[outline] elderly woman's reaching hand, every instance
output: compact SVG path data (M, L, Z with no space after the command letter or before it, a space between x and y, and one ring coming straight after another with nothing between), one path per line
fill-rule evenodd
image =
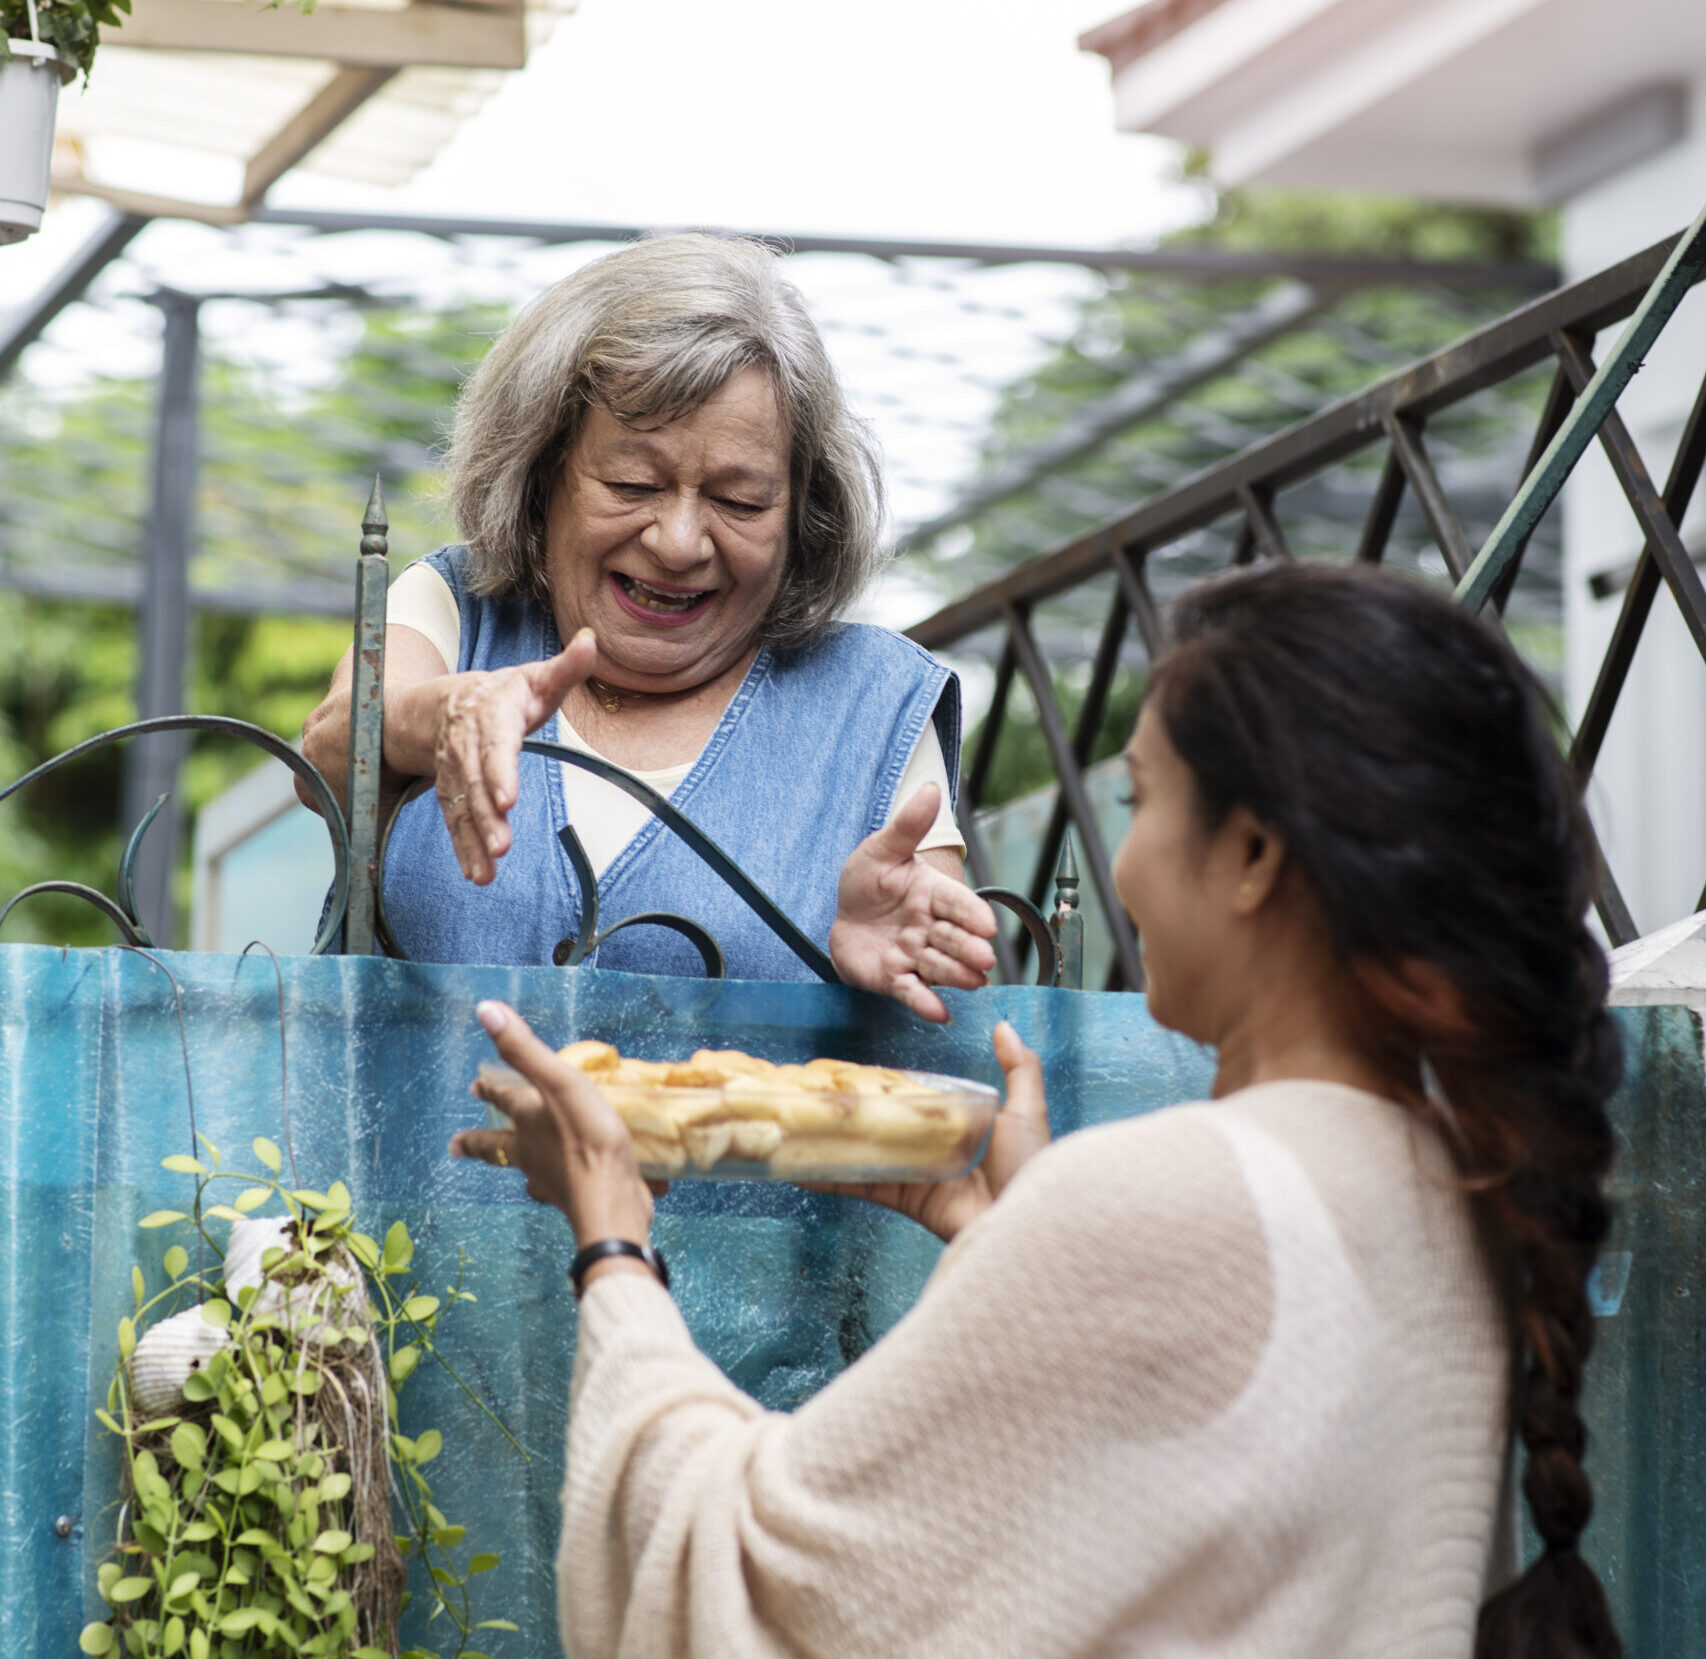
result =
M967 990L979 988L996 957L988 941L995 929L989 905L965 886L963 871L918 850L920 842L935 819L941 796L934 785L925 785L885 828L861 843L843 867L838 890L838 911L830 937L830 953L838 971L848 984L890 994L927 1019L946 1023L949 1013L930 985L946 985Z
M414 642L411 631L400 630L388 651L401 651L405 662L430 655L425 678L409 681L406 666L388 662L388 677L404 679L404 686L386 696L386 757L389 768L431 778L461 873L477 885L491 882L511 841L508 815L519 793L518 763L523 739L552 719L572 688L587 679L597 655L591 630L583 630L554 658L495 671L448 675L432 648ZM332 696L348 696L349 674L347 661L333 681Z
M959 747L958 683L930 655L897 634L840 619L879 564L880 486L871 441L846 407L821 340L770 252L749 243L689 235L640 243L587 267L545 295L510 327L463 389L450 459L450 499L468 541L412 565L392 588L387 641L385 765L392 795L431 779L437 798L406 801L392 830L382 894L392 935L415 960L528 964L566 961L589 931L595 965L645 973L699 973L696 948L671 930L609 924L660 911L689 919L717 939L732 977L809 978L813 971L616 784L519 749L528 732L617 764L667 797L745 869L852 984L894 994L928 1018L948 1017L931 985L974 988L993 964L994 913L964 888L963 847L951 810ZM347 661L304 729L304 752L336 785L347 770L350 676ZM572 830L598 882L596 913L563 842Z

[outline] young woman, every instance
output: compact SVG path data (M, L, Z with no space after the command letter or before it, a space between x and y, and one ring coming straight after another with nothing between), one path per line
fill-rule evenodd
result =
M559 1574L564 1637L576 1659L613 1655L1262 1655L1604 1659L1621 1651L1597 1579L1576 1551L1591 1505L1577 1400L1592 1330L1583 1284L1608 1220L1600 1186L1613 1150L1604 1104L1620 1070L1601 953L1583 924L1593 879L1579 808L1533 681L1505 642L1421 587L1375 571L1284 565L1212 583L1183 598L1128 755L1134 805L1116 880L1143 941L1155 1018L1218 1051L1215 1098L1048 1143L1039 1066L1008 1027L996 1035L1010 1093L982 1170L962 1183L890 1195L951 1243L916 1309L856 1364L791 1417L764 1413L699 1354L642 1247L652 1208L620 1122L597 1091L496 1003L480 1010L501 1054L535 1085L498 1096L516 1129L459 1136L457 1151L516 1165L574 1227L582 1300ZM1513 1424L1526 1451L1523 1487L1545 1553L1512 1583L1507 1442Z

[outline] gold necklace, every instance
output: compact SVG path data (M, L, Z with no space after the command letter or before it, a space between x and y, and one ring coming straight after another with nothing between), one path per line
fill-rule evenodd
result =
M585 682L587 688L602 704L606 712L615 713L620 710L622 692L608 685L595 677L589 676Z
M626 699L655 698L664 694L638 691L631 688L620 688L614 687L590 674L584 683L588 691L599 701L606 712L615 713L620 711Z

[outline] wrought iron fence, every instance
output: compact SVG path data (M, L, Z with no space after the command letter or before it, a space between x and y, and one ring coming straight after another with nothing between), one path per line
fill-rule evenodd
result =
M1283 522L1283 494L1357 457L1383 457L1353 559L1380 562L1406 492L1412 493L1462 602L1503 616L1534 527L1596 431L1635 519L1644 547L1629 575L1620 614L1568 752L1584 790L1594 769L1639 640L1661 586L1669 587L1697 650L1706 658L1706 591L1678 531L1706 459L1706 382L1699 388L1662 492L1656 486L1614 401L1680 298L1706 271L1705 214L1690 230L1530 305L1146 501L1140 507L993 580L914 626L910 636L930 650L949 650L994 629L1002 635L992 698L963 779L958 812L975 884L992 880L979 815L1018 679L1029 691L1059 786L1052 815L1035 857L1028 896L1040 904L1069 826L1076 831L1090 883L1114 938L1109 989L1143 984L1137 940L1114 892L1110 856L1086 783L1086 770L1105 719L1121 655L1134 633L1146 657L1162 647L1164 607L1151 587L1151 562L1198 533L1232 521L1231 564L1292 557ZM1478 556L1428 454L1427 426L1442 413L1550 362L1553 370L1516 499ZM1112 589L1083 701L1070 722L1033 632L1032 614L1044 601L1100 583ZM1598 914L1613 944L1635 938L1638 929L1604 859ZM1627 319L1630 325L1603 366L1595 367L1595 337ZM1017 978L1027 944L1021 939L1000 941L1003 972Z
M385 863L392 828L403 807L430 784L420 779L382 813L388 523L381 481L376 477L363 517L354 604L349 758L346 785L347 815L320 771L282 739L251 723L217 716L175 715L136 722L98 735L46 761L0 789L0 802L89 752L134 740L151 743L189 731L218 733L253 743L280 761L306 786L331 841L335 878L323 906L311 955L331 951L407 958L389 926L383 898ZM625 769L601 757L531 738L522 748L613 783L651 812L748 905L808 968L829 984L841 983L833 962L732 858L669 800ZM1052 915L1013 891L985 885L981 896L1014 914L1038 957L1037 983L1076 989L1082 984L1082 919L1078 914L1078 876L1069 845L1061 848ZM572 825L559 832L581 895L580 937L561 940L552 959L559 966L578 966L612 933L639 924L665 927L687 938L699 952L708 978L723 978L726 960L714 936L692 919L665 911L635 914L600 928L599 880ZM0 928L19 903L46 892L72 896L92 905L117 928L124 943L137 948L155 946L138 896L138 857L168 797L162 793L136 823L119 861L116 899L83 883L52 879L27 886L0 905ZM170 868L156 860L157 879L169 880Z

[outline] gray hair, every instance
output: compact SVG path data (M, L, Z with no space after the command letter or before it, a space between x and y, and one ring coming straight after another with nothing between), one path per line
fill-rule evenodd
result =
M550 499L590 408L600 405L626 424L660 423L695 410L734 374L753 366L768 373L791 444L791 516L782 582L763 625L764 642L783 649L818 640L880 567L881 483L875 441L848 408L823 341L772 250L754 240L681 234L640 241L591 263L544 293L506 329L461 389L447 461L446 498L472 557L474 591L491 595L521 591L547 604L545 532Z

